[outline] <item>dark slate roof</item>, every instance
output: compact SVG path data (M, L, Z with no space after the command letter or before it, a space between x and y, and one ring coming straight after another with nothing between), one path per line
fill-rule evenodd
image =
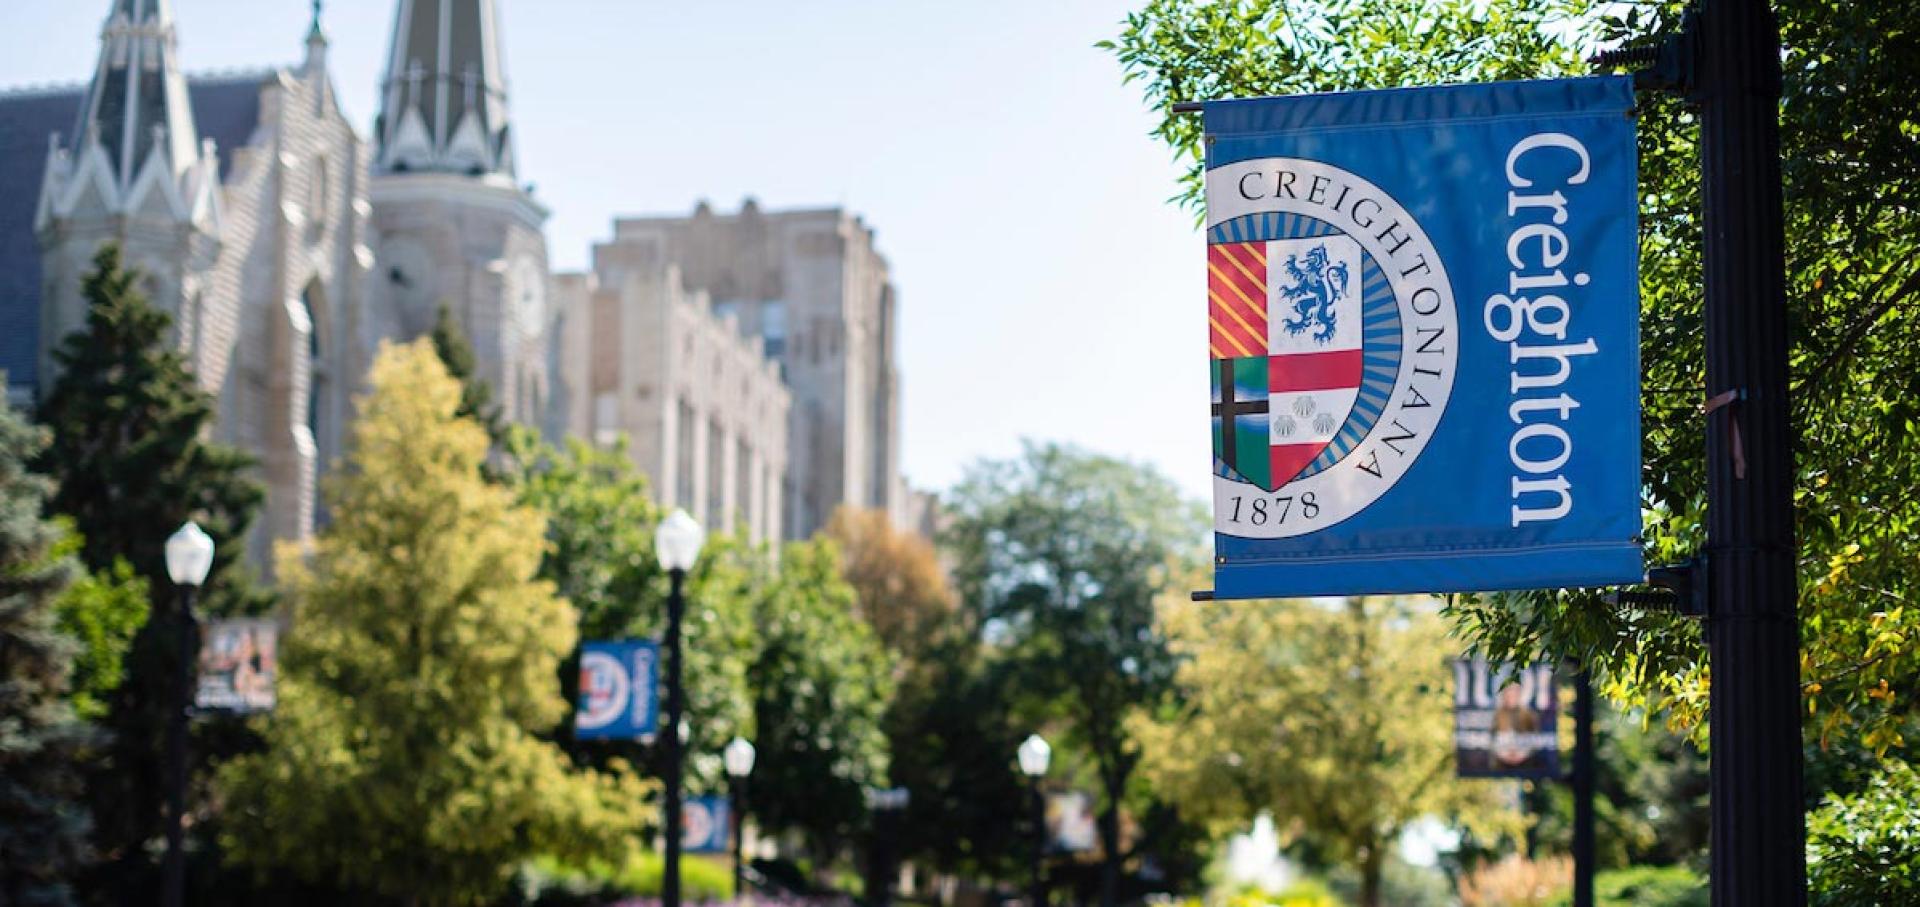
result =
M85 89L82 85L52 89L0 94L0 370L7 373L10 387L31 387L36 381L41 272L40 252L33 225L51 135L73 129ZM200 136L213 139L220 150L222 177L230 170L233 151L249 144L259 118L259 88L266 74L257 72L243 75L188 79L191 101Z

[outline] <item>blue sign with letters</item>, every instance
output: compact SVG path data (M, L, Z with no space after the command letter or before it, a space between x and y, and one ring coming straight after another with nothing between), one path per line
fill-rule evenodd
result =
M654 734L658 723L658 646L650 640L585 642L581 647L579 690L575 726L575 739L634 739Z
M1216 594L1221 598L1500 590L1621 584L1641 581L1636 154L1628 77L1598 77L1224 101L1204 104Z
M691 854L727 852L731 823L730 803L727 798L716 796L691 797L682 806L682 845L685 852Z

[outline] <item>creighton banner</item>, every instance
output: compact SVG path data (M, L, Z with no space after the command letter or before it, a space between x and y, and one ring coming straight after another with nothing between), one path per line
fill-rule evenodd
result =
M1640 579L1636 165L1629 79L1608 77L1213 102L1205 105L1208 282L1214 459L1215 593L1220 598L1519 589L1631 583Z
M584 642L581 646L578 701L575 719L575 739L632 739L646 737L655 733L658 721L657 678L658 647L654 642L645 640Z

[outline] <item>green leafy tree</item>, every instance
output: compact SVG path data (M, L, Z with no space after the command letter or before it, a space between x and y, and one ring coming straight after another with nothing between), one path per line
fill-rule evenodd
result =
M67 698L72 660L77 645L57 629L56 601L77 572L73 558L59 549L60 528L41 515L52 484L27 466L46 443L45 432L32 428L4 402L0 403L0 903L58 906L76 903L71 882L88 857L87 820L77 762L90 743L91 731L75 717ZM0 401L4 400L4 377L0 375Z
M1168 588L1172 570L1197 562L1206 526L1199 506L1183 498L1168 479L1149 468L1063 446L1030 444L1019 459L976 463L950 497L951 526L947 536L958 592L1016 677L1013 686L1031 701L1034 715L1055 719L1091 758L1103 800L1098 822L1103 854L1101 903L1115 903L1123 853L1121 809L1140 755L1126 724L1133 711L1156 704L1170 691L1175 662L1153 620L1154 598Z
M80 560L97 578L118 584L128 566L152 594L149 616L124 654L124 678L110 694L103 726L111 735L102 753L88 765L98 851L120 867L114 874L125 896L137 896L139 868L149 861L148 843L161 833L164 797L162 742L178 669L178 601L164 568L163 540L191 518L216 540L216 558L202 600L208 613L257 612L268 604L240 567L246 531L262 499L262 489L247 475L253 463L237 450L206 441L213 410L211 398L196 383L170 334L170 319L138 292L139 274L123 268L117 245L100 248L82 289L88 304L85 326L62 340L53 355L60 371L39 411L53 438L37 463L57 484L49 509L71 520L81 539ZM76 604L101 604L111 612L85 615L116 627L132 618L122 593Z
M545 528L540 514L479 474L489 441L476 422L456 416L461 391L425 342L382 348L373 365L347 470L328 489L336 518L308 552L284 548L280 566L293 606L293 626L284 645L278 709L266 730L266 750L228 763L219 776L227 805L225 847L242 864L424 904L479 904L501 895L519 862L540 853L574 861L621 858L631 844L633 807L647 792L629 773L574 772L560 749L539 738L568 712L554 675L575 642L575 613L547 582L536 579Z
M1916 722L1911 692L1920 673L1920 613L1912 553L1920 544L1920 498L1910 493L1911 477L1920 473L1920 344L1920 216L1913 207L1920 155L1920 43L1907 3L1776 0L1784 50L1782 130L1793 390L1803 685L1821 745L1861 745L1877 753L1902 744ZM1676 25L1681 2L1598 4L1581 0L1330 0L1312 5L1269 0L1150 0L1106 43L1163 118L1155 131L1190 165L1180 198L1197 208L1201 142L1199 119L1171 112L1174 103L1204 99L1585 73L1591 48L1660 36ZM1701 550L1704 506L1704 375L1698 121L1682 99L1644 94L1638 102L1646 547L1650 562L1676 562ZM1704 716L1708 679L1697 627L1663 614L1607 608L1590 593L1552 591L1456 600L1458 622L1496 657L1523 660L1540 653L1577 653L1606 671L1614 697L1665 709L1677 725L1694 726Z
M1809 817L1808 864L1812 903L1823 907L1880 907L1884 905L1920 903L1920 773L1904 760L1887 759L1862 792L1843 796L1831 795Z
M893 690L892 660L873 632L854 613L854 592L840 575L839 553L829 541L786 544L781 552L777 573L759 579L753 610L757 653L749 672L758 752L750 794L753 818L766 830L803 832L820 862L835 854L860 827L865 815L864 788L885 782L888 765L882 719Z
M538 574L576 607L582 641L663 636L665 627L667 578L655 559L654 534L662 515L624 443L603 449L574 438L559 447L549 445L530 429L516 427L507 432L505 480L523 502L546 515L548 545ZM713 538L689 580L689 618L683 626L690 754L716 754L734 735L750 735L751 701L746 674L754 653L750 562L760 556L733 539ZM556 736L580 761L599 765L619 758L654 765L660 757L659 747L639 741L573 741L569 723ZM712 759L698 757L687 764L687 781L691 789L725 790L721 767ZM578 659L571 652L559 671L568 702L577 699Z
M1182 704L1155 717L1137 716L1133 728L1146 754L1144 772L1162 792L1222 829L1243 828L1264 810L1282 827L1296 829L1313 851L1359 872L1363 907L1379 907L1384 869L1402 832L1418 818L1436 814L1487 836L1516 829L1494 785L1456 778L1451 708L1452 682L1445 625L1438 615L1404 599L1349 599L1337 606L1308 601L1163 602L1162 619L1174 650L1183 658L1176 675Z

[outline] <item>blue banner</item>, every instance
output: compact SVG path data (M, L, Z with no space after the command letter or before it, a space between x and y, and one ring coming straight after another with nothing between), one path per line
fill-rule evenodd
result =
M684 852L690 854L724 853L728 851L731 826L731 811L728 799L717 796L692 797L684 802L682 812L682 847Z
M1604 77L1224 101L1205 104L1208 271L1214 456L1215 594L1221 598L1502 590L1623 584L1641 581L1636 155L1629 78Z
M654 735L658 722L658 646L651 640L585 642L581 647L579 691L575 725L575 739L632 739Z

